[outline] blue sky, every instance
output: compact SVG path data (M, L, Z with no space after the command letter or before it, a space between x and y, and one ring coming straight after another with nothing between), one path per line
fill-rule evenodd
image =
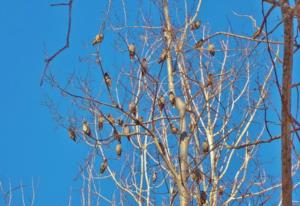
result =
M61 128L54 122L48 109L42 103L51 90L46 86L40 88L39 83L44 63L45 51L51 54L64 43L66 28L66 8L53 8L49 6L52 1L38 0L32 0L26 1L16 0L1 2L0 13L0 23L1 27L0 38L0 67L1 71L0 80L0 92L1 96L0 107L0 180L7 187L10 179L13 186L17 186L20 182L29 185L32 179L37 187L36 204L45 206L56 205L66 205L71 186L75 191L80 183L72 181L78 171L79 166L87 155L89 151L84 145L74 144L68 139L66 131ZM53 65L58 65L54 72L62 71L65 67L72 68L78 67L78 57L82 54L86 54L94 50L88 46L100 26L100 18L104 9L100 1L83 1L75 0L74 4L72 33L71 40L71 48L58 57ZM204 22L210 21L210 25L214 25L214 30L228 28L228 18L233 25L242 20L232 15L232 10L241 13L260 14L260 3L256 1L231 1L221 4L225 1L203 1L201 16ZM232 27L245 34L248 27L244 24L240 24ZM64 99L58 98L56 102L60 103Z

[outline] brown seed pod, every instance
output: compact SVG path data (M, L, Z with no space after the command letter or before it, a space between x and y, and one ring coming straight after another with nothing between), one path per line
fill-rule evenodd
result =
M218 195L221 196L223 195L225 189L224 186L220 185L218 191Z
M208 153L209 149L209 145L207 141L204 141L202 144L203 153L206 154Z
M172 134L177 134L178 132L178 128L177 128L172 124L170 124L170 129Z
M207 196L205 192L203 191L200 192L201 203L204 204L205 204L207 200Z
M262 31L259 29L254 33L252 38L255 39L261 35Z
M87 121L84 121L82 126L82 130L85 135L91 136L91 131Z
M162 52L158 61L159 64L165 61L167 57L168 49L164 48Z
M120 142L121 141L121 137L117 130L115 128L113 133L114 135L114 137L115 139Z
M209 73L207 79L207 85L205 86L209 87L209 86L213 87L214 78L213 74Z
M155 183L157 179L157 172L155 170L152 174L152 182Z
M109 114L108 113L107 118L110 123L111 124L115 124L115 120L111 114Z
M118 143L116 146L116 152L119 158L121 156L122 152L122 147L121 143Z
M119 126L123 126L124 122L123 120L119 118L118 120L118 124Z
M107 86L110 87L111 87L112 83L112 81L108 73L106 72L104 75L104 79Z
M215 48L214 44L209 44L208 46L208 50L211 56L214 56L215 54Z
M73 129L72 128L68 128L68 132L70 139L72 139L75 143L76 141L76 135Z
M173 106L175 106L176 100L175 95L172 90L171 92L170 90L169 94L169 98L170 102Z
M126 124L124 124L123 129L123 135L125 135L130 142L130 129L128 125Z
M129 106L129 110L132 115L135 116L136 116L137 108L135 103L134 102L130 102Z
M101 165L100 170L100 174L103 174L107 168L108 164L108 163L107 159L104 159L103 163Z
M98 117L98 128L99 130L103 129L103 126L105 118L104 119L103 115L99 114Z
M191 30L196 30L200 28L201 22L202 21L199 20L192 22L191 26Z
M134 59L135 53L135 45L133 44L129 44L128 47L130 59Z
M139 116L135 122L137 125L142 125L143 121L143 117L141 116Z
M204 41L205 40L201 39L199 41L198 40L194 46L195 49L200 49L203 45Z
M148 70L148 63L146 58L143 58L141 63L141 67L142 77L143 77L147 74Z
M158 99L158 106L160 111L162 111L165 105L165 100L163 96L161 95Z
M101 32L100 34L97 34L92 42L92 44L93 46L97 44L102 42L104 38L104 36Z
M200 184L201 178L201 174L200 169L196 168L194 168L192 172L192 177L193 181L194 181L198 184Z
M196 123L191 122L189 125L189 128L191 132L194 132L196 128Z

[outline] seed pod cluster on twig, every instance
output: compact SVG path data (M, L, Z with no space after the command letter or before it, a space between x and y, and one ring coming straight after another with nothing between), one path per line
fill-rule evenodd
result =
M104 74L104 78L105 82L108 87L111 87L112 83L112 81L108 73L106 71Z
M120 142L116 145L115 151L116 149L116 155L117 153L118 157L120 157L122 153L122 146Z
M170 125L170 129L172 134L177 134L178 132L178 128L176 127L171 123Z
M98 117L98 128L99 130L103 129L104 122L105 118L104 119L103 115L99 114Z
M135 116L136 116L137 108L136 104L134 103L136 102L130 102L129 106L129 110L132 115Z
M169 100L172 105L175 106L176 100L175 95L173 91L170 91L169 94Z
M102 42L104 38L104 36L101 32L100 34L97 34L92 42L92 44L93 46Z
M108 163L107 159L104 159L104 160L100 167L100 174L103 174L107 168L108 164Z
M75 132L72 128L68 128L68 132L70 139L72 139L75 143L76 141L76 136Z
M214 78L213 74L209 73L207 79L207 85L205 86L209 87L209 86L213 87Z
M214 56L215 54L215 48L214 44L209 44L208 46L208 50L211 56Z
M207 154L209 150L209 145L207 141L204 141L202 144L202 149L204 154Z
M205 204L207 200L207 196L205 192L203 191L200 192L201 203L204 204Z
M158 99L158 106L160 111L162 111L165 105L165 100L162 94Z
M204 41L205 40L202 39L198 40L194 46L195 49L200 49L203 45Z
M91 131L87 121L84 121L82 125L82 130L84 134L84 135L91 136Z
M192 172L192 177L193 181L194 181L198 184L200 184L201 178L201 174L200 169L196 168L194 168Z
M135 45L134 44L130 44L128 45L129 55L130 59L134 59L135 53Z
M107 118L110 124L114 125L115 124L115 120L111 114L109 114L108 113Z
M124 124L123 127L123 133L127 138L130 142L130 129L128 125L126 124Z
M117 130L115 129L114 128L113 135L114 133L114 138L119 142L121 142L121 137Z
M195 30L199 29L201 24L201 21L199 20L197 20L191 23L191 29L192 31Z

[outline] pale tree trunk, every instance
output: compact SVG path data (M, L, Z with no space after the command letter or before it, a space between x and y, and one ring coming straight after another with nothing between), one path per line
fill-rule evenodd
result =
M288 1L284 0L286 1L282 1L283 5L282 5L281 9L284 25L284 56L283 67L282 88L281 92L282 106L281 112L282 118L281 129L282 145L281 149L282 161L282 206L292 206L292 191L291 156L291 115L291 88L292 78L293 56L293 11L288 5Z

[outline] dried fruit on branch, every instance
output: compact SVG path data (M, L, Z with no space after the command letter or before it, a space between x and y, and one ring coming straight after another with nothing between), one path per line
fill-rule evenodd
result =
M87 121L84 121L82 126L82 130L85 135L91 136L91 131Z
M121 156L122 152L122 147L121 143L118 143L116 146L116 152L119 158Z
M170 124L170 129L172 134L177 134L178 132L178 128L177 128L172 124Z
M209 44L208 46L208 50L211 56L214 56L215 54L215 48L214 44Z
M165 105L165 100L163 96L161 95L158 99L158 106L160 111L162 111Z
M75 143L76 141L76 135L73 129L72 128L68 128L68 131L70 139L72 139Z
M208 76L207 81L207 85L205 86L209 87L209 86L213 87L214 78L213 74L209 73Z
M128 125L126 124L124 124L123 129L123 135L125 135L130 142L130 129Z
M99 130L103 129L104 121L105 120L103 116L104 115L99 114L98 117L98 128Z
M121 137L117 130L115 128L113 133L114 135L114 137L115 139L120 142L121 141Z
M108 73L106 72L104 75L104 79L107 86L110 87L111 87L112 83L112 81Z
M203 191L200 192L201 203L204 204L205 204L207 200L207 196L205 192Z
M152 174L152 182L155 183L157 179L157 172L155 170Z
M135 45L133 44L129 44L128 47L130 59L134 59L135 53Z
M176 100L175 99L175 95L172 90L171 92L170 90L169 95L169 99L172 105L175 106Z
M115 124L115 120L111 114L109 114L108 113L107 118L110 123L110 124L114 125Z
M199 41L198 40L194 46L195 49L200 49L203 45L204 41L205 40L201 39Z
M130 102L129 106L129 110L132 115L135 116L136 116L137 108L135 103L134 102Z
M198 184L200 184L201 178L201 174L200 169L196 168L194 168L192 172L192 177L193 181L194 181Z
M209 145L207 141L204 141L202 144L203 153L206 154L208 153L209 149Z
M201 22L202 21L199 20L192 22L191 26L191 30L196 30L200 28Z
M104 36L101 32L100 34L97 34L92 42L92 44L93 46L97 44L102 42L104 38Z
M104 161L101 165L100 170L100 174L103 174L107 168L108 164L108 163L107 159L104 159Z

